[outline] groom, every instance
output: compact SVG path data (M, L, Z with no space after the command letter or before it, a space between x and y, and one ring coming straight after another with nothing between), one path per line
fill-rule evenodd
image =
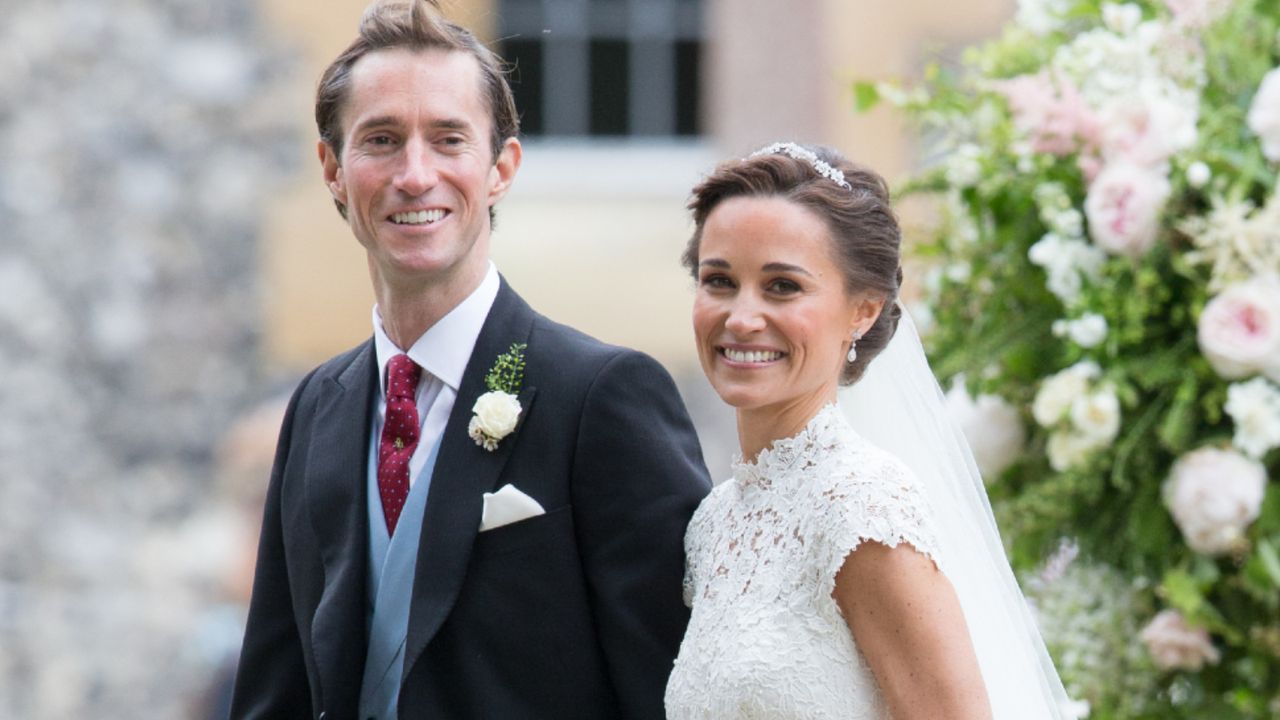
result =
M233 718L661 718L664 687L687 620L681 599L682 539L689 517L709 486L694 433L669 376L648 356L603 344L536 314L505 282L488 259L493 207L508 190L522 160L514 104L498 60L467 31L441 18L433 6L418 1L370 6L353 44L324 73L317 93L318 151L329 191L366 253L376 299L372 339L317 368L299 384L283 424L268 493L252 600L235 689Z

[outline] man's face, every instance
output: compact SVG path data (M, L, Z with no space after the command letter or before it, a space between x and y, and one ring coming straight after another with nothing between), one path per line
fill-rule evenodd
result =
M375 281L406 288L478 281L487 266L490 229L489 208L505 194L520 162L520 145L515 139L508 139L495 163L490 146L490 115L481 91L480 67L469 54L444 50L391 49L373 52L360 59L352 69L350 90L341 116L343 145L340 159L323 140L318 148L328 186L336 199L346 205L348 221L356 238L367 249Z

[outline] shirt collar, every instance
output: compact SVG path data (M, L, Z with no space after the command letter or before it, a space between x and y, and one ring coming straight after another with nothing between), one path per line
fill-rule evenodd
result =
M408 356L427 372L439 379L456 392L460 386L465 369L475 344L500 287L499 275L494 264L490 261L487 272L478 287L460 303L427 330L407 351ZM385 381L388 363L393 356L403 352L386 334L378 307L374 305L372 319L381 393L385 395Z

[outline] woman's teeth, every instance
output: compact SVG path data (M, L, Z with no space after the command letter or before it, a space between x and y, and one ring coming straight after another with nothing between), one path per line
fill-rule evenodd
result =
M769 362L780 359L784 354L777 351L742 351L730 348L723 348L724 357L734 362L755 363L760 363Z

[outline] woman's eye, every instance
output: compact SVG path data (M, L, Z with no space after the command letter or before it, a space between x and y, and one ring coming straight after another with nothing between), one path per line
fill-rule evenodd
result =
M700 279L700 285L704 287L715 289L719 289L732 287L732 283L730 279L723 275L714 274L705 276Z
M801 288L798 283L787 279L775 279L768 284L767 289L771 292L778 294L789 294L799 292Z

